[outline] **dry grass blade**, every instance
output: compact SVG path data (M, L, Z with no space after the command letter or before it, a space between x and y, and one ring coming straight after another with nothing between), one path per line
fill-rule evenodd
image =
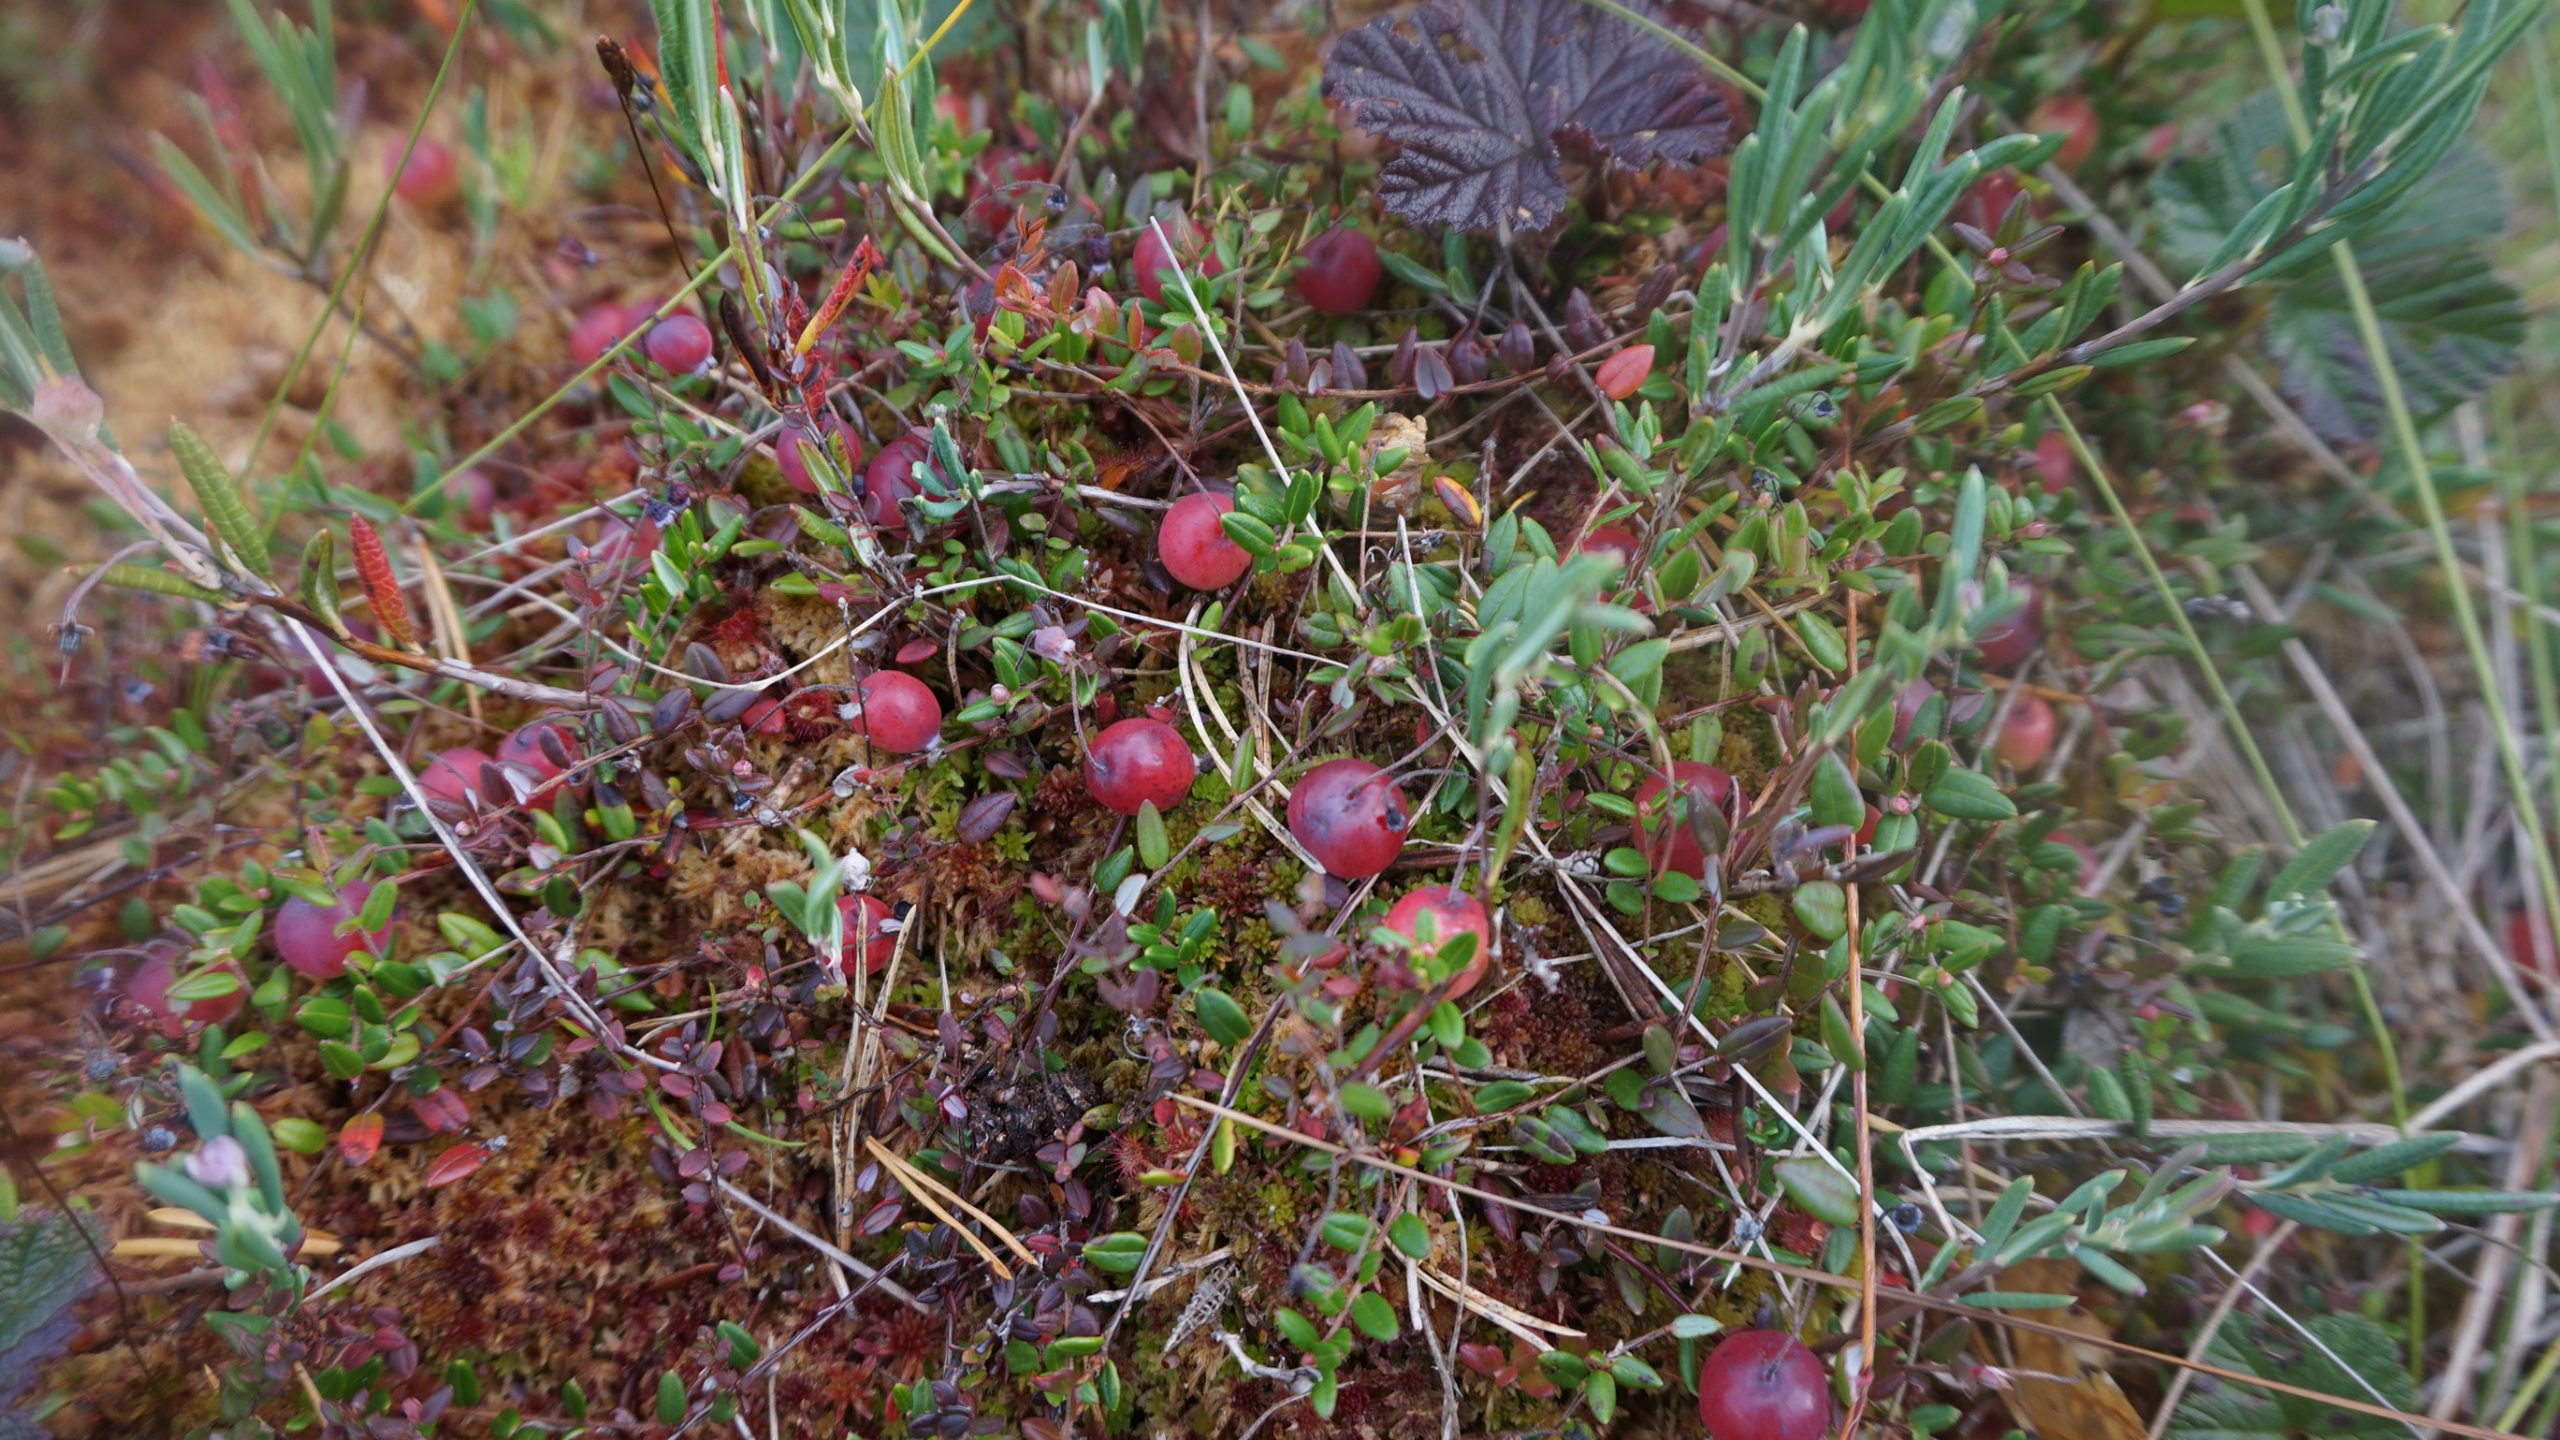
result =
M984 1224L1023 1264L1037 1268L1039 1260L1010 1230L910 1162L887 1148L877 1137L864 1137L865 1149L893 1173L910 1194L970 1243L1004 1279L1011 1275L990 1247L943 1208L944 1202Z

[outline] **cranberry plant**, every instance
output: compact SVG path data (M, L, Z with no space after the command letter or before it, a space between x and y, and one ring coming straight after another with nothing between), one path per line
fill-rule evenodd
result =
M2485 3L2406 29L2379 0L2301 7L2289 38L2252 2L2247 103L2209 118L2154 81L2090 99L2050 79L2121 7L2014 16L1964 0L1825 7L1826 27L1724 19L1704 34L1619 0L1449 0L1286 35L1116 0L1083 15L655 0L652 34L600 39L587 209L515 216L473 182L468 222L550 288L538 325L484 289L468 324L491 364L432 349L414 380L440 410L395 456L249 445L111 430L31 248L0 250L0 394L110 502L108 541L54 627L62 679L98 668L93 625L184 629L189 688L100 762L51 774L11 858L113 840L143 879L108 925L90 898L29 912L32 959L78 963L105 1064L57 1076L56 1150L130 1219L142 1192L211 1226L196 1261L243 1369L188 1425L377 1434L774 1430L928 1434L1578 1433L1701 1426L1718 1440L1983 1432L2039 1423L1987 1346L2100 1332L2128 1360L2214 1376L2213 1394L2154 1389L2163 1431L2288 1434L2316 1414L2406 1419L2412 1371L2478 1346L2425 1311L2432 1244L2480 1231L2502 1253L2560 1197L2494 1126L2485 1085L2414 1088L2360 896L2421 879L2482 930L2449 872L2408 880L2376 820L2292 805L2252 732L2295 630L2226 594L2268 560L2269 499L2222 484L2222 431L2188 419L2238 373L2295 443L2400 443L2398 486L2448 539L2422 431L2514 364L2523 313L2482 249L2495 226L2462 134L2535 12ZM256 165L218 122L213 171L162 150L194 210L341 303L394 202L451 216L453 154L418 137L352 251L330 241L354 184L331 8L301 23L235 0L236 23L311 172L307 216L225 187ZM2358 1258L2407 1265L2407 1334L2322 1316L2318 1379L2232 1347L2290 1316L2274 1304L2179 1357L2153 1347L2196 1315L2157 1308L2310 1228L2324 1237L2275 1288L2295 1303ZM2491 943L2476 1023L2519 1071L2554 1043L2547 994ZM2499 730L2516 827L2538 841L2537 779ZM2548 860L2524 843L2514 880L2560 909ZM2543 1384L2505 1365L2499 1400L2521 1415ZM2464 583L2455 626L2494 696ZM2176 121L2161 155L2101 138ZM427 102L478 31L465 7ZM503 169L479 107L473 174Z

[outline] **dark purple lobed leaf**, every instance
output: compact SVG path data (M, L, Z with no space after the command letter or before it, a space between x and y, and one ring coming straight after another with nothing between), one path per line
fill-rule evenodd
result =
M1431 0L1417 10L1376 20L1343 36L1326 64L1326 96L1346 106L1353 122L1400 147L1380 174L1379 190L1391 210L1409 219L1473 230L1543 230L1556 221L1567 198L1561 170L1562 143L1621 164L1698 163L1724 148L1728 122L1723 99L1691 63L1647 33L1578 0Z

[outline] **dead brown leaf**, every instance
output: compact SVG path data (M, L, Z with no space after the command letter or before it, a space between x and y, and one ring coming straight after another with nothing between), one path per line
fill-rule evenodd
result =
M2050 1440L2145 1440L2147 1426L2103 1366L2104 1352L2039 1333L2013 1330L2007 1334L2017 1373L2007 1393L2014 1420L2031 1435ZM2007 1269L1994 1287L2006 1291L2076 1293L2079 1267L2065 1260L2035 1260ZM2076 1305L2067 1310L2033 1312L2040 1322L2096 1336L2109 1333L2105 1324ZM1976 1343L1995 1364L1999 1357L1990 1349L1994 1327L1978 1330Z

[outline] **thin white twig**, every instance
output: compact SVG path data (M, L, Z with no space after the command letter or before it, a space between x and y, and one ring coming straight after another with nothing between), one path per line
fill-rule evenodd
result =
M386 1250L367 1258L311 1290L305 1297L305 1302L316 1300L352 1282L373 1271L436 1248L443 1243L442 1235L431 1235Z

